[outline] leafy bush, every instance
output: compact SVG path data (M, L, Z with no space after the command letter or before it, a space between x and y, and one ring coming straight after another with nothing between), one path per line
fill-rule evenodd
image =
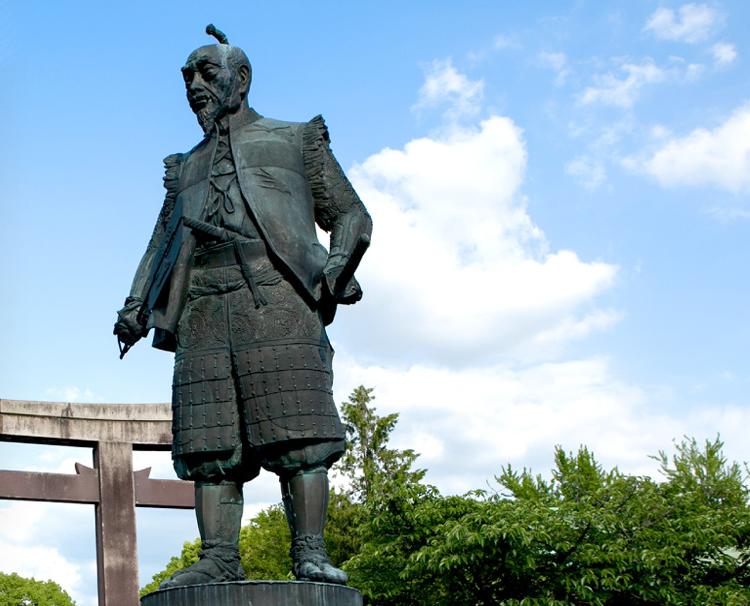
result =
M75 606L75 602L70 597L58 584L52 581L40 581L22 577L15 573L8 574L0 573L0 606Z

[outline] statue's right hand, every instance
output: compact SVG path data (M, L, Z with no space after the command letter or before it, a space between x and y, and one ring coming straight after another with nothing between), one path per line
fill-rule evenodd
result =
M129 346L133 345L142 337L140 325L137 322L134 324L126 319L128 317L120 317L114 326L113 334L117 336L118 340Z
M145 326L139 321L140 309L140 302L132 301L126 301L126 305L120 310L117 313L118 318L114 326L113 334L116 335L119 341L129 346L134 345L140 338L144 337L147 331Z

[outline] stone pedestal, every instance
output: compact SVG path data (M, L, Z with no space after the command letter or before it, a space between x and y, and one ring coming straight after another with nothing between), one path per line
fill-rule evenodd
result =
M141 599L141 606L362 606L362 596L357 590L345 586L323 583L288 581L242 581L190 586L161 590L148 594Z

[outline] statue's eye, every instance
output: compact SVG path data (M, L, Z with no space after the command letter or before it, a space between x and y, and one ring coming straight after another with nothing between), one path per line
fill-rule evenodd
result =
M193 74L192 70L184 69L186 70L182 70L182 72L183 78L186 83L188 83L192 80L193 76Z
M211 67L207 67L202 69L202 73L203 77L207 80L213 80L217 75L217 70Z

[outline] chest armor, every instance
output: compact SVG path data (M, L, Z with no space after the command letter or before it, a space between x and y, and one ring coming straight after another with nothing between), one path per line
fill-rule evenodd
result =
M318 240L315 228L314 204L309 184L305 174L301 140L302 124L283 122L261 118L253 122L235 129L230 128L229 138L241 193L244 199L245 211L254 219L260 233L270 251L281 263L287 278L299 287L302 294L313 304L319 299L321 274L327 258L326 250ZM184 215L203 220L209 189L209 179L216 145L215 138L209 138L191 151L183 163L178 184L175 208Z

